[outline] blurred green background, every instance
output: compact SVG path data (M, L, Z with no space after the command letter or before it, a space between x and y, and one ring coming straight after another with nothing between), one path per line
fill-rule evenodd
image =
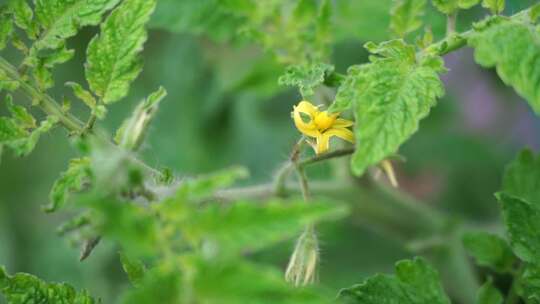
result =
M134 85L127 99L111 107L108 118L99 126L111 134L142 98L162 85L170 92L161 106L141 155L150 165L170 167L180 176L188 176L238 164L248 167L252 177L247 183L269 182L278 165L284 161L298 134L290 118L291 107L301 99L297 90L279 87L276 80L284 71L285 66L276 61L273 55L248 40L238 38L235 17L213 12L209 1L175 0L160 0L144 52L145 69ZM498 190L503 168L523 146L540 148L540 124L524 101L502 83L492 70L483 70L475 65L469 48L445 57L449 71L444 77L448 93L422 124L420 130L400 151L407 161L396 166L402 190L425 203L448 212L457 218L498 230L499 208L492 194ZM111 303L128 284L116 254L118 247L103 241L89 259L82 263L78 261L79 250L70 245L69 241L56 235L56 227L71 215L64 213L49 215L42 212L40 206L47 203L49 189L70 158L76 155L63 130L58 129L40 141L36 150L26 159L15 158L9 151L4 152L0 166L0 265L6 265L9 272L29 272L49 281L66 281L103 299L103 303ZM320 281L335 290L351 285L376 272L391 272L395 261L411 255L400 242L365 221L358 214L346 220L321 227L322 259ZM332 61L343 74L349 65L366 62L368 56L362 46L364 42L388 40L388 29L390 0L338 0L334 2ZM87 28L67 44L76 50L76 59L58 69L55 75L57 87L50 93L59 99L66 91L61 84L69 80L84 82L83 68L85 47L97 29ZM292 241L256 256L284 268L292 246ZM436 37L442 37L445 20L432 9L424 18L431 24ZM459 28L465 28L486 14L480 7L461 14ZM329 178L329 165L324 165L308 170L310 178L316 180ZM511 14L535 1L507 0L506 13Z

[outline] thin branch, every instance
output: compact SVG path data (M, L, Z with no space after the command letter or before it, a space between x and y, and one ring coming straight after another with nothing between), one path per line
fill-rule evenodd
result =
M446 36L448 37L453 34L454 34L456 30L457 14L457 9L456 11L448 15L447 16L447 21Z
M351 147L352 148L349 148L341 149L330 152L323 154L314 156L301 161L297 164L301 167L303 167L319 162L334 158L336 158L349 155L353 153L354 153L355 149Z

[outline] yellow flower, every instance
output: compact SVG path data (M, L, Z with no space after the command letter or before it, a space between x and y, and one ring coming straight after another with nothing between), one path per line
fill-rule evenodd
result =
M293 107L293 116L294 122L298 130L305 135L316 139L316 144L312 145L317 155L324 153L329 150L329 141L332 136L336 136L352 143L354 143L354 134L348 127L352 126L353 122L342 118L338 118L340 113L329 114L327 111L321 111L314 105L307 101L301 101L298 105Z

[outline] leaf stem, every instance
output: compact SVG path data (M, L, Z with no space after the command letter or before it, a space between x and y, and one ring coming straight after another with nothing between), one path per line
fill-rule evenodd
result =
M23 80L18 71L8 62L4 58L0 57L0 69L5 71L8 76L9 77L17 82L24 93L32 102L36 102L47 115L57 117L62 125L69 131L73 133L79 133L83 130L83 126L82 122L72 115L63 111L61 107L53 98L46 94L41 92L37 89Z
M87 131L88 124L86 125L77 118L71 114L64 111L60 105L52 97L36 88L30 84L26 82L12 65L2 57L0 55L0 70L5 71L8 77L9 77L18 83L23 94L29 98L33 102L37 104L45 114L56 117L66 130L72 134L81 135ZM130 156L130 160L143 168L150 173L156 176L160 176L162 173L138 159L134 157ZM99 139L115 147L119 148L111 140L104 136L100 136L97 134L93 134ZM89 123L94 124L92 117L91 116Z

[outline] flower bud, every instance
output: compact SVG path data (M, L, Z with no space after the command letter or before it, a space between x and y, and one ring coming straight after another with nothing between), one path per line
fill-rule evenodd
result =
M296 286L305 285L315 282L316 276L316 272L319 259L319 248L317 236L313 227L314 226L309 225L298 239L294 251L290 259L285 275L285 279Z
M146 99L137 106L131 117L125 120L117 132L115 139L117 144L129 150L135 151L134 150L138 149L144 139L148 126L155 114L157 110L159 103L167 94L164 88L160 87L157 91L153 93Z

